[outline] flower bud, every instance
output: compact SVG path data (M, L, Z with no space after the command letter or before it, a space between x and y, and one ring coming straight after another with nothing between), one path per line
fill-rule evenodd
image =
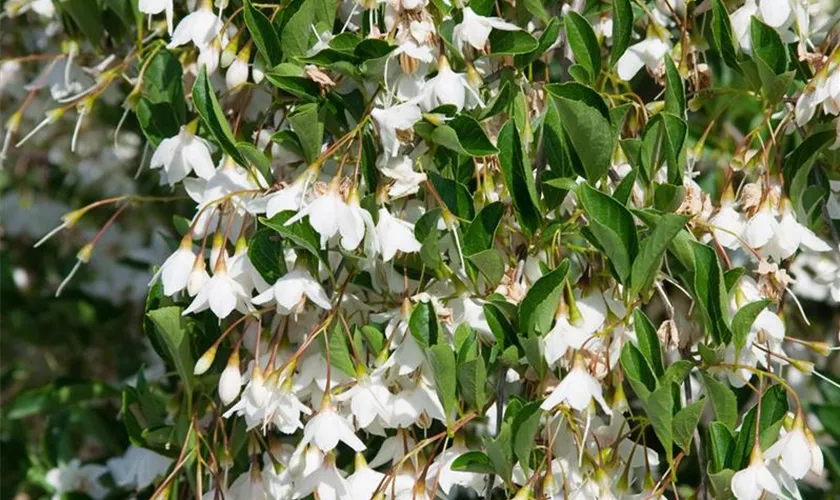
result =
M222 373L219 382L218 390L221 401L226 406L232 403L239 395L242 383L242 378L239 366L239 357L238 352L236 349L229 359L226 367Z
M205 262L199 255L196 260L188 279L187 289L188 293L191 297L196 295L207 281L208 277L205 271Z
M217 37L214 38L200 53L197 60L197 64L199 68L204 67L208 76L209 76L215 73L219 65L220 55L220 45Z
M259 84L263 81L265 74L265 67L266 67L264 59L258 54L255 58L252 68L252 78L255 84Z
M228 42L221 54L220 59L220 63L222 68L226 68L230 66L236 58L238 51L240 32L239 32Z
M235 88L247 82L249 72L248 61L250 54L250 46L248 45L239 53L228 69L226 75L226 83L228 88L231 89Z
M201 375L207 372L207 371L212 365L214 361L216 354L217 350L217 346L213 345L202 355L196 363L194 367L194 375Z

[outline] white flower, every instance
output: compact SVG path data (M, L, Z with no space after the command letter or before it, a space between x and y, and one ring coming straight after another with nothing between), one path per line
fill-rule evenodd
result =
M747 0L745 4L730 14L730 19L734 34L742 50L747 54L751 54L751 42L750 27L752 17L758 13L758 8L754 0Z
M171 49L191 42L200 49L208 45L214 37L218 35L222 28L223 24L219 18L214 14L208 2L203 2L199 9L186 16L180 21L173 34L170 42L166 47Z
M460 52L465 45L468 44L477 50L482 50L485 46L492 29L497 29L507 31L515 31L521 28L500 18L496 17L487 17L476 14L469 6L463 9L463 21L455 27L452 34L453 43Z
M802 246L816 252L823 252L830 251L831 247L805 226L798 222L788 207L784 214L769 242L759 251L762 255L774 259L777 263L781 262L791 256Z
M794 19L794 12L790 0L761 0L759 7L760 16L762 21L769 26L778 30L786 28Z
M169 35L172 35L173 15L174 11L173 4L173 0L139 0L138 5L138 10L142 13L150 15L158 14L165 11L167 26Z
M168 470L173 461L171 458L163 456L153 451L135 446L130 445L123 456L107 460L107 466L116 484L122 487L131 487L141 491L153 483L158 478L164 475Z
M209 308L219 319L225 319L235 308L241 312L246 313L252 309L249 303L250 297L241 284L228 275L223 257L216 266L213 276L202 286L197 295L188 308L183 311L183 315L200 312Z
M92 498L97 499L103 498L108 494L108 490L100 483L100 477L109 471L106 466L95 464L81 465L80 459L73 459L68 463L49 470L45 476L45 481L54 491L53 500L59 500L64 497L64 494L73 492L86 494Z
M719 244L726 248L732 249L736 249L740 247L740 235L744 232L745 222L743 215L734 209L731 204L725 204L709 221L713 229L713 233L715 238Z
M338 234L340 230L348 231L351 229L341 227L339 220L341 216L346 209L346 206L339 192L337 182L331 182L327 192L323 195L315 199L304 207L294 216L285 223L286 227L308 216L310 225L320 236L320 243L322 249L326 248L326 244L329 239Z
M781 489L777 480L766 466L760 450L757 448L753 450L750 465L746 468L735 473L732 478L730 483L730 487L733 493L738 500L757 500L766 492L778 496L782 496Z
M319 282L306 270L298 268L287 273L276 281L273 286L253 299L253 303L259 305L265 304L273 300L277 303L278 312L287 315L300 310L303 304L304 296L323 309L329 310L332 306L330 300Z
M775 216L770 212L769 208L763 206L759 210L748 222L744 231L744 240L753 248L760 248L767 244L778 231L779 224Z
M356 418L359 427L366 428L371 425L378 415L382 422L390 421L391 412L388 408L390 404L391 395L382 377L376 374L370 375L365 374L358 378L355 385L348 390L336 396L335 400L339 402L350 401L350 411Z
M228 68L225 77L226 84L228 89L234 89L247 82L249 73L248 58L249 53L244 55L242 54L250 51L243 50L234 60Z
M165 175L165 179L171 186L184 179L190 172L195 171L198 176L204 179L210 179L216 171L207 143L201 138L196 136L185 127L181 127L179 134L161 141L151 159L150 168L163 168Z
M337 446L340 440L358 452L365 450L366 446L356 435L352 427L347 420L336 412L330 401L325 399L319 412L309 419L304 429L303 438L298 446L303 447L311 442L326 454Z
M347 478L347 484L353 499L368 499L372 498L376 489L384 477L384 474L370 468L361 453L357 453L355 457L355 466L354 473Z
M390 157L383 155L377 163L379 170L387 177L395 181L389 188L388 194L391 200L417 193L421 184L425 182L427 178L425 173L414 171L412 159L408 156Z
M631 80L638 72L641 68L646 66L650 72L657 69L662 62L666 53L670 50L670 45L656 37L648 38L629 47L619 59L617 63L617 68L618 76L623 80Z
M246 386L239 401L224 414L224 418L228 418L232 415L244 416L247 429L250 430L260 424L266 424L266 411L272 395L270 391L266 386L264 378L261 371L257 370Z
M161 267L153 277L149 284L151 286L160 278L162 282L164 296L171 296L183 290L187 287L189 278L194 266L196 260L196 256L192 250L192 245L190 239L186 238L178 249L166 259Z
M542 410L549 411L559 404L564 403L576 410L581 411L587 409L593 399L598 402L605 413L612 415L611 410L604 399L601 385L586 369L582 359L578 354L576 358L572 369L540 406Z
M808 440L803 429L802 421L797 417L794 422L793 428L778 440L765 451L765 459L773 459L778 458L783 469L795 479L802 479L812 467L814 461L812 457L811 448Z
M338 469L335 465L335 457L331 454L327 454L324 458L322 465L318 468L304 475L296 484L296 492L294 498L303 498L313 492L317 492L316 498L323 500L334 500L355 499L349 484L343 477L343 472Z
M371 214L360 206L360 202L357 191L354 188L349 195L349 201L341 215L340 220L341 245L346 250L351 251L355 250L364 238L365 244L365 251L369 254L373 255L379 252L378 241L375 234L375 226Z
M240 474L230 487L225 497L234 500L267 500L267 497L260 467L252 464L248 472Z
M438 73L425 83L420 99L420 105L424 112L428 112L442 105L454 105L459 113L464 109L472 109L478 105L484 106L479 96L469 83L466 75L452 71L445 56L441 56L438 63Z
M376 231L382 254L382 261L387 262L393 259L397 251L408 253L416 252L420 250L421 245L414 235L414 226L410 223L392 216L388 210L384 207L379 209L378 215L379 219L376 225Z
M484 484L484 478L481 474L470 472L452 470L451 466L459 456L470 451L464 444L460 438L456 437L454 445L441 453L429 467L427 475L428 478L437 478L441 490L444 494L448 495L453 486L458 485L481 492Z
M580 292L576 292L576 297L573 309L568 306L562 308L556 319L555 324L544 338L544 356L547 363L551 365L564 356L569 348L579 350L585 345L589 348L593 347L592 337L603 324L606 318L606 304L600 291L592 293L581 299Z
M412 101L387 108L375 108L371 111L371 115L378 129L381 143L385 154L389 156L397 156L400 148L400 141L397 135L397 131L407 131L412 130L415 123L420 120L422 116L420 108L416 102Z
M307 180L312 177L307 172L291 184L276 192L268 195L266 207L266 217L271 218L277 214L286 211L298 211L302 205Z

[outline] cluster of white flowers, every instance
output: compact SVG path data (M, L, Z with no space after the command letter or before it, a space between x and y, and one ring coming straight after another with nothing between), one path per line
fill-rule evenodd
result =
M791 316L806 318L798 299L840 303L840 249L833 221L840 218L835 165L824 168L823 198L805 208L801 186L815 158L780 155L785 138L816 129L832 137L815 147L829 154L840 144L840 50L826 51L837 16L798 0L751 0L714 25L745 58L760 52L755 25L766 26L798 59L810 81L786 80L785 98L748 134L728 131L739 144L724 160L722 190L694 180L709 129L689 146L684 81L699 107L711 68L688 32L691 16L726 9L723 3L653 2L633 24L633 8L625 2L630 19L585 11L582 1L563 7L564 29L531 4L526 17L507 16L508 7L416 0L342 1L325 20L312 0L286 6L202 0L183 6L168 0L139 0L139 12L150 17L142 55L111 56L91 67L78 66L79 44L71 43L30 86L22 86L20 62L3 62L0 86L5 94L49 88L54 107L34 121L25 104L7 120L4 158L75 109L77 116L70 150L83 149L91 107L123 79L132 87L123 107L134 112L149 142L150 164L166 196L117 195L66 214L58 230L69 228L94 208L116 206L116 213L79 253L77 267L88 262L116 216L146 202L192 201L193 217L179 224L179 241L151 279L152 297L179 310L172 324L218 324L218 336L183 377L214 387L210 402L188 399L187 436L199 452L198 493L206 498L432 499L466 488L482 495L500 487L513 498L665 498L687 453L710 459L691 409L710 399L718 420L724 420L713 386L754 392L760 408L769 381L785 386L785 369L818 375L813 362L789 355L791 342L827 354L826 344L792 338ZM824 475L822 454L798 398L795 409L777 418L774 435L751 438L743 462L727 464L728 489L737 499L800 498L797 480ZM44 481L59 495L76 490L101 499L109 492L100 479L108 473L120 489L167 488L183 463L134 446L104 466L73 461L51 470ZM174 97L143 80L168 63L180 68ZM640 77L666 86L664 102L647 103L629 90ZM57 17L51 3L7 2L6 14ZM592 150L604 123L615 147L596 176ZM665 310L657 330L642 312L642 306L660 300ZM558 90L549 81L552 63L578 80ZM661 264L680 261L686 247L698 264L688 273ZM707 248L725 269L700 268L698 246ZM248 445L233 450L227 435L244 422ZM760 424L745 420L726 424L729 439ZM164 106L179 124L168 128L153 106ZM664 219L681 222L672 235L657 225ZM674 206L661 200L667 188L680 193ZM562 123L560 137L547 140L557 115ZM690 427L686 442L674 437L681 429L672 419ZM279 64L279 47L299 53ZM30 120L34 124L18 143L13 139ZM620 46L612 68L599 67ZM683 250L667 247L680 233ZM154 85L172 85L164 71ZM535 231L528 209L541 218ZM636 275L656 263L650 277ZM678 142L675 122L686 129ZM125 70L136 56L138 71ZM696 311L706 319L702 335ZM627 379L635 397L624 394Z

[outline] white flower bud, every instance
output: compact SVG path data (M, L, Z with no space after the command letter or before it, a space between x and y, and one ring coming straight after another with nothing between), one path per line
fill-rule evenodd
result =
M226 406L232 403L239 395L242 383L242 378L239 366L239 353L235 351L231 356L226 367L222 373L219 382L218 390L221 401Z
M231 89L235 88L243 84L247 81L249 72L248 61L250 55L250 51L247 45L237 56L235 60L230 65L226 74L226 83L228 88Z
M196 363L194 367L194 375L201 375L207 372L212 365L216 356L217 348L214 344L202 355Z

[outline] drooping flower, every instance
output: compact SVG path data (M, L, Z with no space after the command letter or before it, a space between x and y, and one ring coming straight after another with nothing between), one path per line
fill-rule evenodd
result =
M822 462L822 453L818 447L812 448L805 432L802 416L798 414L794 420L793 427L765 451L765 459L779 459L782 468L795 479L801 479L812 469L814 464Z
M732 492L738 500L757 500L766 492L773 495L782 496L781 489L778 482L766 465L764 457L756 444L752 452L750 463L748 467L735 473L731 479L730 486Z
M171 458L159 454L151 450L130 445L123 456L107 460L107 466L116 484L122 487L130 487L140 491L151 485L157 478L161 477L166 473L173 461Z
M337 446L340 440L358 452L365 450L366 446L356 435L352 427L345 418L338 414L327 396L322 403L321 408L314 416L310 418L305 427L303 437L298 446L302 447L311 443L318 447L322 452L327 453L331 451Z
M371 115L378 129L381 143L385 154L389 156L394 157L398 155L401 143L399 136L401 132L411 131L415 123L420 120L422 116L420 108L416 102L412 101L407 102L386 108L375 108L371 111Z
M453 30L452 37L453 43L458 50L462 51L463 47L468 44L478 51L483 50L487 42L492 29L508 31L515 31L521 28L500 18L496 17L487 17L476 14L470 7L463 8L463 20Z
M414 229L413 224L395 217L384 207L379 209L378 215L379 219L376 225L376 231L381 251L383 261L388 262L393 259L397 251L408 253L416 252L420 250L421 245L414 235Z
M572 369L540 406L542 410L549 411L559 404L564 403L575 410L580 411L586 410L594 399L608 415L613 413L604 399L602 386L587 370L581 356L577 354Z
M385 176L394 181L387 193L392 200L417 193L421 184L425 182L427 178L426 174L421 172L416 172L413 168L414 163L410 157L404 155L399 157L390 157L383 155L377 165L379 169Z
M203 311L209 308L220 320L225 318L235 309L247 314L252 308L250 304L250 296L244 289L240 283L235 280L228 274L224 258L220 258L217 262L213 275L201 288L191 304L182 313L186 315Z
M207 0L203 0L199 8L182 19L176 27L171 40L167 47L171 49L191 42L200 49L208 45L212 39L218 35L222 28L223 24L219 18L213 13L211 4Z
M442 105L454 105L458 112L464 109L472 109L478 106L483 106L483 102L477 92L470 84L466 74L456 73L452 70L445 56L440 56L438 63L438 73L425 83L420 99L420 106L426 113Z
M616 66L619 77L623 80L631 80L638 72L641 68L646 66L649 71L655 71L663 61L666 53L670 50L670 46L658 37L651 37L628 47L624 54L619 59Z
M196 256L192 249L192 243L191 238L185 237L176 251L167 258L150 282L150 286L160 279L162 283L164 295L171 296L183 290L187 287L190 275L196 260Z
M213 177L216 171L207 143L201 138L193 134L185 125L176 136L162 140L155 151L151 159L150 168L163 168L165 175L165 181L172 185L181 181L194 170L200 178L207 179Z
M174 11L173 4L173 0L139 0L138 5L138 10L142 13L147 14L151 16L165 11L168 32L170 36L172 35L173 19Z
M304 269L298 268L287 273L278 279L272 287L252 299L254 304L263 305L272 301L276 301L278 313L286 315L301 311L305 297L323 309L329 310L332 306L330 300L320 283Z

